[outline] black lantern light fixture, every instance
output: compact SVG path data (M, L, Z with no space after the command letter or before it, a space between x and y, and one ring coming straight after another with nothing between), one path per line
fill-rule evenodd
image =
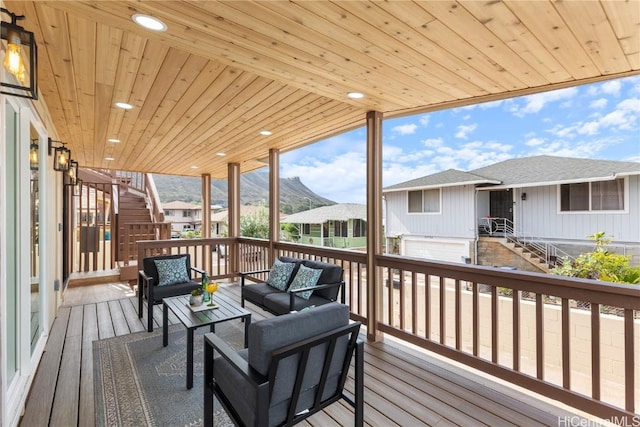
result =
M4 46L4 57L3 64L8 73L5 73L4 77L0 83L1 90L0 93L38 100L37 85L37 47L33 32L27 31L22 27L17 25L17 21L25 19L25 15L17 15L4 8L0 8L1 14L6 14L11 18L10 22L1 21L1 39L7 42ZM13 79L9 80L12 75Z
M33 139L31 140L29 157L30 161L30 169L33 170L38 170L39 162L39 152L38 139Z
M70 184L75 186L77 184L78 178L78 162L73 160L72 159L69 163L69 167L68 174L70 182Z
M69 171L71 159L71 154L70 150L65 147L65 143L61 141L55 141L50 138L48 140L48 154L51 155L54 149L53 169L57 171L65 172ZM61 144L58 146L54 148L54 144Z

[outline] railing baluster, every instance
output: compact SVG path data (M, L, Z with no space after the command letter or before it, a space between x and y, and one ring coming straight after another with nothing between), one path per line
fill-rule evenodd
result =
M417 306L418 298L417 273L415 271L411 273L411 284L412 288L411 295L411 307L412 316L411 323L412 327L411 329L413 334L418 334L418 304Z
M544 365L543 340L544 334L543 295L539 293L536 293L535 303L536 329L536 375L539 380L544 380Z
M498 320L498 309L497 286L491 286L491 350L492 355L491 357L493 363L498 363L499 357L499 353Z
M456 279L455 282L455 345L457 350L460 350L462 346L461 341L462 335L461 306L461 284L459 279Z
M431 277L428 273L425 276L425 297L424 301L425 305L425 336L427 340L431 340L431 311L432 313L431 306Z
M600 358L600 305L596 303L591 303L591 370L592 392L592 398L599 400L601 395Z
M569 299L565 298L561 298L562 305L561 309L562 317L562 333L561 337L562 341L562 367L563 387L566 389L571 389L571 378L570 355L570 316Z
M512 289L512 332L513 352L512 369L516 371L520 371L520 312L521 292L518 290Z
M479 356L479 286L477 282L472 283L473 289L472 302L473 306L472 308L473 326L472 324L473 355L477 357Z
M630 309L624 309L624 352L625 374L625 409L631 413L635 412L635 393L634 384L635 380L634 347L634 312Z
M446 342L446 298L445 279L442 275L439 278L439 306L440 328L440 343L444 345Z

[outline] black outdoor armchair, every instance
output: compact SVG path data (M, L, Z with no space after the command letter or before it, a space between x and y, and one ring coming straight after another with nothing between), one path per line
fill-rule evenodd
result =
M213 333L205 334L204 375L204 427L213 425L214 395L223 406L230 418L239 426L292 426L339 400L344 398L354 409L355 427L363 426L363 384L364 344L358 337L360 322L349 323L349 307L338 303L332 303L263 320L249 325L248 348L236 351ZM345 392L344 387L354 352L354 392L352 396Z
M143 315L143 298L146 298L148 302L147 309L147 329L149 332L153 331L153 306L162 302L163 298L187 294L203 285L192 280L192 270L204 276L205 271L191 266L189 254L180 254L178 255L168 255L149 257L143 259L143 269L139 270L138 279L138 314L140 319Z

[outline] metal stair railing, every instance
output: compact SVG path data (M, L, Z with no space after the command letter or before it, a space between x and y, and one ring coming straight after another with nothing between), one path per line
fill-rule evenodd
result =
M556 246L533 236L520 231L515 230L514 226L512 221L506 218L501 218L487 217L482 219L486 222L481 224L486 234L504 237L507 241L513 243L516 247L520 247L528 251L535 257L553 267L567 261L571 262L575 259L567 253Z

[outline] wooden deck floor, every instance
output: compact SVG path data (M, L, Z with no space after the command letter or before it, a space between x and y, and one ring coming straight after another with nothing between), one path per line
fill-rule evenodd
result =
M464 368L418 350L397 344L388 339L381 343L366 343L365 348L365 424L372 426L436 426L456 425L467 426L536 426L540 425L559 426L559 420L571 420L576 425L575 413L560 405L553 404ZM69 289L65 297L65 303L55 321L27 403L21 426L95 426L92 341L143 331L147 320L137 318L137 301L126 287L118 284ZM353 425L353 413L349 406L339 403L308 419L303 425L322 426ZM222 285L220 291L239 301L239 286L234 284ZM157 326L161 324L161 306L156 306L153 314ZM253 315L254 322L269 315L257 308Z

